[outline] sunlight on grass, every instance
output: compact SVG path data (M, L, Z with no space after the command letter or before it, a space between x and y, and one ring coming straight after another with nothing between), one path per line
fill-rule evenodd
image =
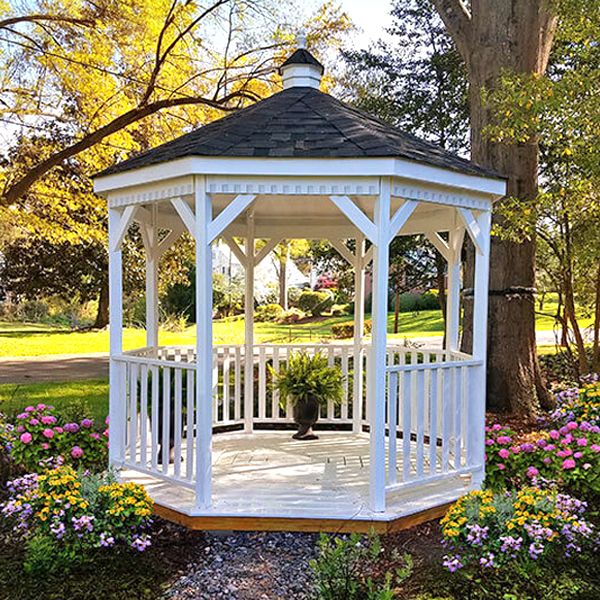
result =
M108 353L109 335L107 330L74 332L62 327L31 323L14 323L0 322L0 357L35 356L57 354L71 354ZM273 323L255 323L255 341L261 343L318 342L331 339L331 326L336 323L352 321L352 316L338 317L324 317L320 320L291 325L281 325ZM388 314L388 332L399 339L410 337L414 338L443 335L443 319L440 311L433 310L399 314L399 334L393 335L394 314ZM213 325L213 336L215 344L241 344L244 340L244 322L242 318L235 318L216 320ZM191 326L181 332L159 331L159 341L160 345L195 345L195 326ZM548 331L554 328L554 320L551 315L556 312L556 301L545 302L543 315L536 315L536 331ZM145 346L145 333L143 329L125 328L123 334L124 349L128 350ZM592 322L591 318L581 315L581 328L588 327Z

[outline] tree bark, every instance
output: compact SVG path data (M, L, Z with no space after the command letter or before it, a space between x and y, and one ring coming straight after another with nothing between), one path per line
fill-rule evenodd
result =
M482 103L482 89L494 89L503 70L507 69L517 73L543 74L546 68L557 20L544 0L472 0L470 15L461 0L434 0L439 13L466 62L470 88L471 156L475 162L493 169L507 176L507 195L518 198L526 205L532 203L537 195L538 147L536 140L516 145L494 143L484 134L493 117ZM488 334L488 361L487 394L488 408L493 411L535 414L538 403L543 407L551 407L552 401L543 382L536 354L534 290L535 282L535 240L518 243L493 238L491 247ZM468 344L471 338L469 330L472 325L472 302L466 302L465 340ZM473 252L467 252L467 259L471 264ZM494 223L500 220L495 214ZM467 270L472 272L472 263Z
M107 326L109 321L109 294L108 281L104 281L101 286L98 301L98 307L94 327L100 329Z
M593 372L600 373L600 266L599 264L596 278L595 301L595 310L593 332L592 368Z

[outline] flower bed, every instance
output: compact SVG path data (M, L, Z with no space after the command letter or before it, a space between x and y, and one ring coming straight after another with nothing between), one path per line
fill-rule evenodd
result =
M451 573L460 570L498 569L507 565L527 567L527 563L561 555L568 557L580 553L593 543L593 526L583 517L587 504L551 488L547 490L529 486L517 491L494 494L491 490L473 492L458 500L441 521L444 544L449 553L444 557L444 565Z
M10 499L2 506L2 515L13 523L13 532L17 538L25 540L27 544L27 559L25 565L30 570L46 570L65 567L84 558L89 551L116 546L128 547L138 551L144 551L151 543L150 536L146 533L153 507L152 502L142 486L133 483L119 484L109 475L96 476L77 473L71 466L61 466L39 475L34 473L9 482ZM45 554L50 550L56 559L49 564Z
M11 455L14 461L29 471L37 471L43 462L61 457L62 462L85 468L105 468L107 462L108 430L99 430L92 419L84 418L79 422L62 422L54 413L53 406L39 404L35 406L28 406L16 419L12 444Z

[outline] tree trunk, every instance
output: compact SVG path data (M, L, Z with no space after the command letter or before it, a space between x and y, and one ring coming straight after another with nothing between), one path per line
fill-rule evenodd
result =
M444 325L444 331L447 317L446 312L447 301L446 294L446 261L440 254L436 252L435 265L436 263L436 280L438 295L438 301L442 313Z
M279 302L280 306L282 306L284 310L288 310L287 278L287 258L279 258L279 267L278 271L279 279Z
M595 310L593 330L593 339L592 362L592 370L597 373L600 373L600 266L599 264L596 279L595 302Z
M108 281L104 281L101 285L98 301L98 307L94 327L99 329L107 326L109 321L109 296Z
M456 43L466 63L470 88L471 156L475 162L508 176L507 195L518 198L526 205L533 202L537 194L538 146L535 140L521 144L509 145L492 142L485 134L485 129L492 121L492 116L482 103L482 89L494 89L504 68L519 73L543 73L546 68L557 19L547 11L545 0L471 0L471 15L466 11L465 4L456 0L434 0L440 14ZM535 240L518 243L492 238L490 268L487 399L489 410L535 414L538 403L543 407L550 407L552 402L543 382L536 354L534 290L535 282ZM472 325L472 302L466 302L466 341L471 339L469 330ZM472 252L468 252L469 270L472 274ZM495 214L494 223L500 220Z
M584 339L576 316L576 311L573 288L572 275L569 268L564 277L564 291L565 313L566 320L571 323L572 328L578 355L578 367L579 375L588 373L589 369L589 365L586 352Z

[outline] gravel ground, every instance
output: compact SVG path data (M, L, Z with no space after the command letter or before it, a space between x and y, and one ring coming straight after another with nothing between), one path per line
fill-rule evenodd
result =
M292 533L240 533L222 534L205 535L205 546L199 558L189 565L185 573L171 584L165 598L176 600L283 600L293 599L304 600L310 598L310 569L307 563L315 554L316 535Z

